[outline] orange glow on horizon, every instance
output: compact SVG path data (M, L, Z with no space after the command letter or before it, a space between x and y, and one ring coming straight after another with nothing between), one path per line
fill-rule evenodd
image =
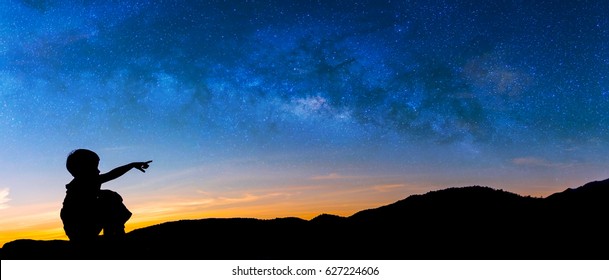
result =
M323 213L316 213L304 211L281 211L271 212L267 209L255 210L257 209L252 209L243 212L235 211L212 211L204 213L187 213L180 215L176 214L172 215L168 214L166 218L147 217L144 213L134 215L133 219L126 223L125 227L126 233L137 229L168 222L183 220L191 220L211 218L246 218L269 219L288 217L296 217L309 220ZM47 240L69 240L65 234L60 220L58 219L57 223L51 225L47 224L33 226L27 229L3 230L0 233L0 246L12 241L20 239ZM350 216L354 211L333 211L332 214L342 216ZM280 215L273 215L273 213L283 213Z
M142 212L135 208L132 211L134 214L130 221L126 223L125 227L126 233L137 229L168 222L183 220L191 220L211 218L246 218L269 219L288 217L295 217L309 220L321 214L327 213L342 216L349 216L365 207L375 207L381 205L363 204L342 205L339 203L331 207L325 207L326 211L320 212L314 211L305 205L293 205L287 204L265 207L254 206L246 207L222 209L209 209L208 211L194 212L165 212L161 214L153 212ZM39 223L32 221L30 225L24 226L27 222L11 225L4 222L4 229L0 231L0 246L12 241L20 239L47 240L68 240L63 230L63 226L58 215L56 220L51 222Z
M348 186L325 182L319 185L301 186L288 186L280 188L254 189L218 193L195 191L182 195L158 193L153 196L132 195L127 192L124 195L126 205L133 213L132 218L125 224L127 232L153 225L174 221L213 218L247 218L268 219L294 217L309 220L321 214L330 214L347 217L357 212L390 204L414 194L421 194L441 188L435 187L403 184L394 182L378 183L371 182ZM67 240L56 204L49 203L42 205L14 207L0 210L4 216L0 221L0 247L8 242L19 239L52 240ZM542 193L521 193L513 190L516 194L543 197L555 191L548 188Z

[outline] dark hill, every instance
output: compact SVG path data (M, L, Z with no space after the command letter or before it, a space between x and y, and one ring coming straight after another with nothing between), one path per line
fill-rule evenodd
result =
M241 218L189 220L169 222L132 231L122 243L106 243L102 240L92 248L80 250L67 241L47 241L19 240L7 243L0 251L1 259L256 259L609 259L609 232L604 225L609 209L609 180L591 183L543 198L524 197L513 193L480 186L447 189L411 196L392 204L359 212L349 217L323 214L309 221L296 218L282 218L267 220Z

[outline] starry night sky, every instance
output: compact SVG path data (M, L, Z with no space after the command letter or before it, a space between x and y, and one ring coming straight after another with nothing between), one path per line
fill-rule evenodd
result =
M300 216L307 219L322 213L348 215L359 210L384 205L414 194L452 186L486 185L526 195L541 196L609 177L609 111L609 1L309 1L118 1L0 0L0 232L11 240L23 236L54 237L61 228L58 212L70 177L65 168L65 158L72 149L89 148L100 154L102 172L132 161L155 160L146 174L133 171L104 187L120 192L134 214L132 228L158 221L223 216L262 217Z

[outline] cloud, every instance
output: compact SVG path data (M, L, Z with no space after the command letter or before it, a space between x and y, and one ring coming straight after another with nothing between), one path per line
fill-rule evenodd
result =
M0 209L5 209L9 207L8 202L10 201L9 194L10 191L9 188L4 188L0 189Z
M247 193L243 195L238 197L219 197L215 199L214 204L218 206L223 205L228 205L252 202L271 197L275 197L281 194L267 194L259 195L248 193Z
M343 175L336 173L328 173L330 174L323 175L319 175L311 177L312 180L331 180L346 179L353 178L353 176L349 176Z
M514 165L528 167L534 167L557 168L561 168L570 167L573 165L571 164L561 163L557 163L551 162L541 158L533 157L518 157L520 158L515 158L511 160Z
M171 199L164 198L151 202L146 202L132 205L133 210L141 214L146 219L175 219L175 217L182 217L186 216L199 217L213 212L218 213L230 213L232 212L239 213L240 209L263 207L274 204L278 201L283 201L283 198L291 196L293 194L282 192L260 193L252 192L240 194L213 194L206 192L197 192L197 194L206 194L203 196L198 196L184 197L178 196Z
M386 192L393 191L397 189L405 187L405 185L403 184L385 184L381 185L376 185L371 188L379 192Z

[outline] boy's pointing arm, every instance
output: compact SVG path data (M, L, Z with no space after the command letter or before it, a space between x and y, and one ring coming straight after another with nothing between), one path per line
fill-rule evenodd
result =
M153 162L150 160L151 161L141 162L133 162L116 168L104 174L100 174L100 179L101 183L104 183L115 179L123 175L133 168L135 168L143 172L149 167L149 163Z

